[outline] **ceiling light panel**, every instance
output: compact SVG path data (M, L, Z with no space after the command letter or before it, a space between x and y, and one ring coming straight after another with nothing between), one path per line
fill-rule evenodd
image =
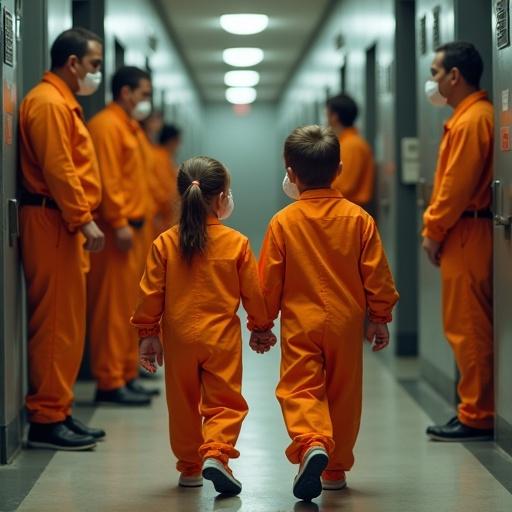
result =
M250 70L239 70L235 71L230 71L225 74L224 81L226 86L233 87L253 87L257 85L260 80L260 76L258 72Z
M257 94L255 88L243 87L235 87L226 89L226 97L227 101L233 104L248 104L252 103L256 100Z
M239 35L247 35L256 34L262 32L267 28L269 20L268 16L260 14L228 14L220 17L220 26L227 32Z
M252 67L262 62L264 55L263 49L257 48L230 48L223 51L223 61L227 64L236 67Z

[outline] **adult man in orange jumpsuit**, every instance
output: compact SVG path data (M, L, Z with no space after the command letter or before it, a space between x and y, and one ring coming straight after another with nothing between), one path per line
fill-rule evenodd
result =
M102 251L105 236L94 221L94 212L100 203L101 190L98 166L92 141L83 119L82 110L74 95L91 95L101 82L102 42L94 33L78 28L63 32L53 44L51 51L51 70L45 73L41 82L27 94L20 107L20 155L23 190L21 201L21 243L29 306L29 364L30 388L26 403L31 423L28 438L28 446L67 450L86 450L95 446L96 440L106 435L102 430L87 427L71 416L73 389L81 363L85 339L87 251Z
M458 415L445 425L428 427L427 433L431 438L442 441L492 440L494 416L493 373L492 276L492 216L490 212L493 146L493 107L479 86L483 68L482 59L475 47L468 43L458 42L444 45L437 50L431 69L433 79L426 84L426 94L434 105L450 105L454 110L453 116L446 122L440 148L433 194L430 205L424 215L423 247L433 265L441 267L443 316L445 334L453 350L460 373Z
M328 123L338 136L340 144L343 164L343 171L333 183L333 187L341 192L345 198L363 207L367 207L373 197L375 173L372 152L369 145L354 126L358 113L358 107L352 98L345 94L341 94L328 100L326 106Z
M146 72L135 67L123 67L116 72L112 80L113 102L91 119L89 126L98 157L103 190L99 224L106 234L105 251L93 257L88 282L89 295L88 320L92 372L97 381L96 402L101 403L113 403L123 405L149 405L152 392L144 389L137 381L138 373L138 350L135 335L130 325L130 317L135 307L142 266L141 261L145 243L144 226L148 219L148 191L145 173L146 165L140 139L145 137L138 122L150 113L151 107L150 100L152 92L150 77Z

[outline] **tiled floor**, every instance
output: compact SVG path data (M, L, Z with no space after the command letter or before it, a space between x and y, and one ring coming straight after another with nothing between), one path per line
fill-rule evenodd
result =
M59 453L54 456L18 510L22 512L107 512L190 512L201 511L285 512L303 510L370 512L511 512L512 496L480 463L465 446L429 443L423 433L429 418L376 356L368 353L366 359L364 417L356 455L356 466L349 476L349 489L341 492L326 492L312 504L297 502L290 491L296 469L286 461L283 452L288 440L273 392L278 374L278 351L262 356L247 352L245 366L245 394L252 410L245 423L238 446L243 456L231 465L245 488L238 498L218 499L209 483L202 489L188 490L178 488L174 459L168 448L167 415L163 396L149 409L129 410L104 408L95 410L91 423L108 429L108 440L91 453Z

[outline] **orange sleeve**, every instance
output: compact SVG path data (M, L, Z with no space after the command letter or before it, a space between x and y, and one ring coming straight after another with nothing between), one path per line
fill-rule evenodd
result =
M259 272L260 280L269 316L272 320L276 319L281 308L281 302L285 273L285 261L283 244L279 243L276 237L276 229L274 229L274 221L272 221L268 229L264 239L259 262Z
M128 225L128 221L125 209L126 200L123 189L122 160L122 147L121 139L122 135L113 126L96 126L94 123L90 128L91 133L96 150L100 168L103 192L101 207L102 214L105 220L115 229ZM96 123L101 123L98 119Z
M52 197L57 203L62 213L64 220L72 230L93 220L88 201L75 167L72 155L73 150L70 135L70 127L73 123L72 114L66 107L48 102L44 102L35 108L32 119L27 125L28 137L39 162L45 180Z
M273 322L269 320L264 299L259 282L257 262L250 247L248 240L244 246L243 252L240 259L238 268L241 296L242 303L248 315L248 322L247 326L250 331L263 331L273 327Z
M452 129L450 143L450 151L446 167L434 198L424 215L424 225L423 236L427 237L438 242L442 242L449 231L460 218L466 208L480 181L492 148L492 128L484 117L474 122L463 124Z
M392 321L392 310L399 298L377 228L373 219L368 215L367 222L363 235L363 248L361 253L359 265L367 300L369 317L370 321L377 323L387 323Z
M166 261L165 250L162 243L162 239L158 238L153 244L147 259L145 271L140 284L140 288L138 304L131 320L132 325L138 328L138 333L140 338L159 335L160 331L160 321L163 313L165 300L166 266Z

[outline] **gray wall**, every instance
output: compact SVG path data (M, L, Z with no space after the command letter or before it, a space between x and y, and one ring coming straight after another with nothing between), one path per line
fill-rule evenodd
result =
M268 222L283 202L281 183L284 176L284 166L280 158L280 141L277 134L275 106L271 104L257 104L246 116L237 116L229 105L212 105L206 107L206 122L204 128L205 137L202 152L208 156L218 159L228 167L232 176L232 187L235 203L235 211L227 224L249 236L254 250L258 252Z

